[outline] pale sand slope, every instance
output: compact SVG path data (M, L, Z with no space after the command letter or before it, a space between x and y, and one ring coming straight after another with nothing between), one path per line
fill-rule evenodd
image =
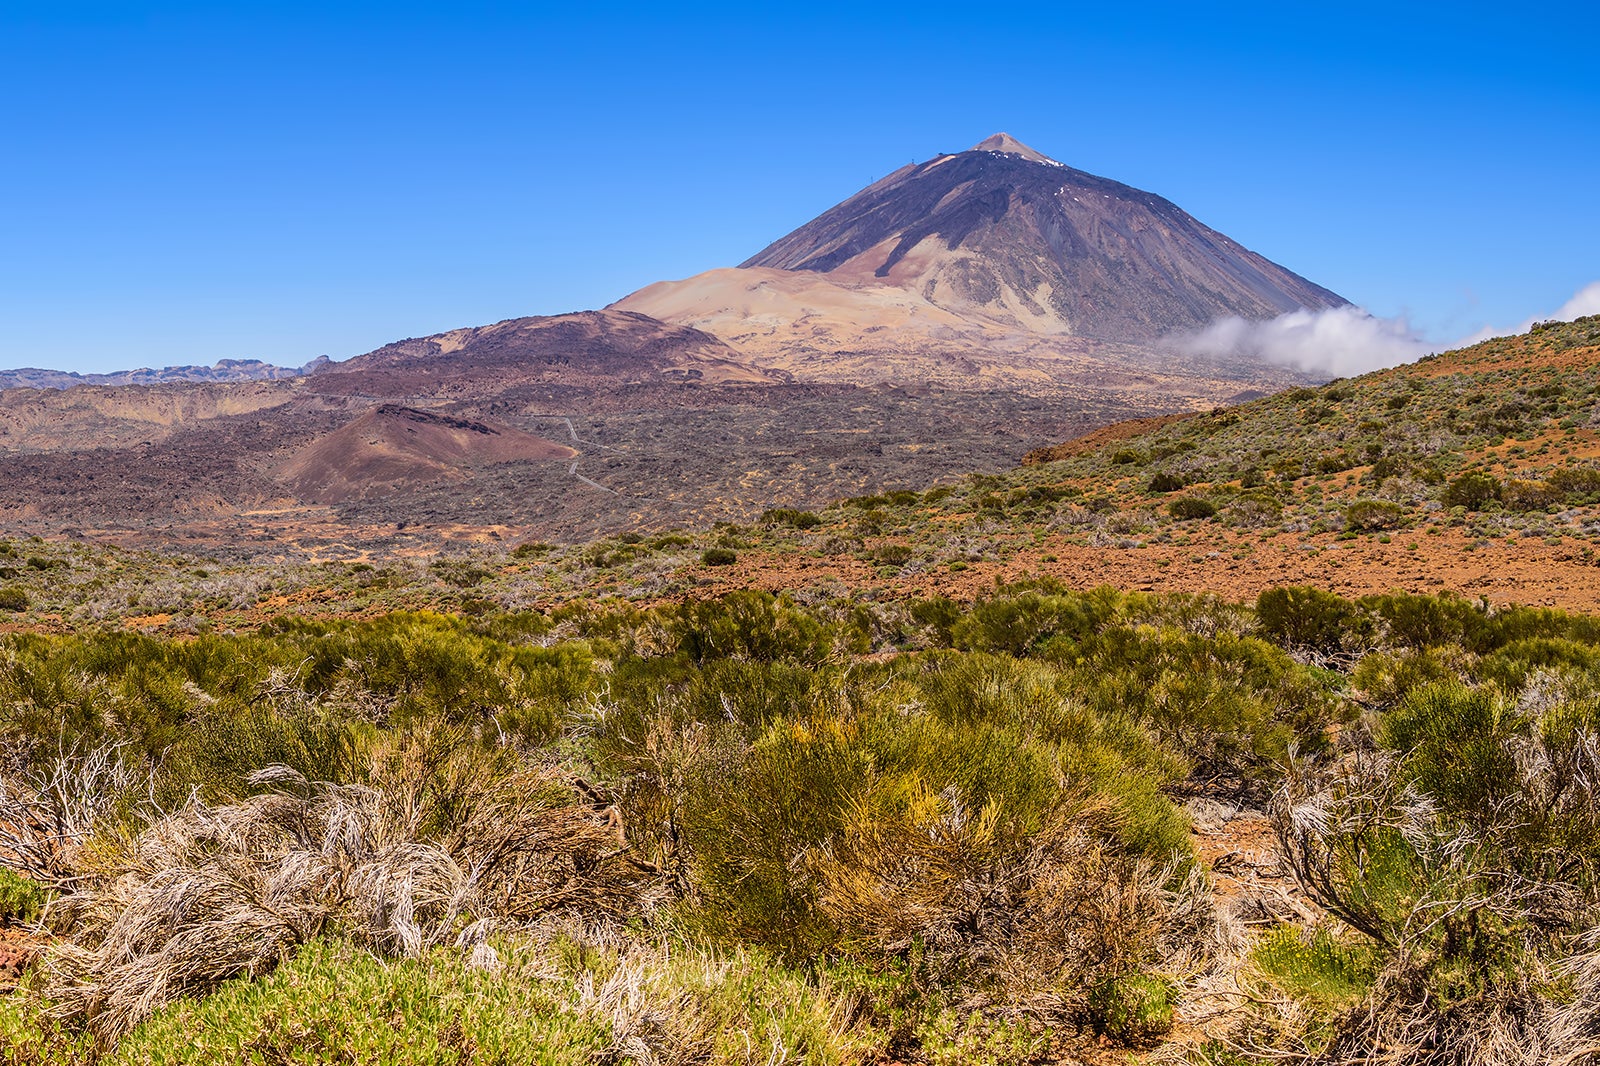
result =
M764 268L718 268L683 280L654 283L611 306L713 333L753 365L790 373L798 380L832 383L926 385L955 388L1001 388L1043 392L1107 389L1151 397L1171 406L1206 407L1232 397L1244 390L1282 387L1292 376L1271 369L1203 364L1149 348L1073 336L1058 319L1019 322L1027 312L1021 301L999 301L992 316L977 308L942 306L912 289L820 274ZM919 254L917 269L931 264ZM952 261L963 254L945 253Z

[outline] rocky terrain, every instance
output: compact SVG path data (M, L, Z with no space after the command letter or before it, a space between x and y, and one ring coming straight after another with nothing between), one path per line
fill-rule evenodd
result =
M158 546L192 555L71 559L70 565L11 566L11 578L45 618L88 596L103 616L191 625L198 609L211 625L257 624L292 603L323 603L361 614L400 607L458 608L464 598L524 606L615 595L655 600L756 589L816 596L846 588L882 598L940 595L973 600L1002 582L1045 576L1076 588L1213 594L1240 601L1281 585L1311 585L1347 596L1451 592L1489 605L1524 604L1600 613L1600 318L1590 317L1442 354L1413 365L1196 414L1140 417L1063 434L1073 439L1025 455L1014 441L1044 434L1060 413L1001 395L920 396L889 389L852 394L871 403L871 425L827 420L851 409L828 387L774 386L756 397L782 396L782 406L666 407L647 416L602 414L572 422L582 443L573 444L562 420L546 420L541 438L581 450L578 469L607 487L579 495L563 458L472 467L470 479L443 475L397 496L374 495L341 505L196 515ZM706 489L734 498L805 496L807 470L821 467L833 481L865 486L850 497L811 510L776 504L738 523L709 526ZM728 475L683 440L723 440L772 457L771 472ZM81 587L109 570L132 574L150 565L173 574L155 599L149 582L109 582L98 595ZM912 481L918 452L935 448L939 465L974 470L934 485ZM549 507L576 531L564 544L522 523L534 506ZM571 501L598 498L616 508L610 528ZM183 470L157 446L167 481L149 491L171 493ZM82 477L134 477L134 472L80 460ZM348 566L372 562L394 568L376 585ZM469 582L410 567L444 563L475 575ZM729 561L705 566L702 552L726 549ZM283 492L265 475L240 487ZM192 558L205 558L203 579L184 576ZM416 416L397 410L383 417L403 424ZM1012 457L994 463L997 438ZM614 456L593 440L615 441Z

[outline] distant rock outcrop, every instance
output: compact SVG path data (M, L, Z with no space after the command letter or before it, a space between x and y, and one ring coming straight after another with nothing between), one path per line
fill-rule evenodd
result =
M668 324L637 312L609 310L513 319L486 326L459 329L427 337L400 341L341 363L329 365L308 382L314 392L389 396L465 394L477 395L522 384L555 383L570 386L608 387L678 382L688 384L770 384L784 380L783 375L758 369L739 360L739 354L714 336L694 328Z
M145 368L100 374L82 374L75 372L35 368L0 370L0 390L12 388L63 389L81 385L115 386L168 384L178 382L203 382L214 383L289 379L313 373L330 363L328 356L320 356L303 366L296 368L285 368L258 360L222 359L212 366L175 366L158 369Z

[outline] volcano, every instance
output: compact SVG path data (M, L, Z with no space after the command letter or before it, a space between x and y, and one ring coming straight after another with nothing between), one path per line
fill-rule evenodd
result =
M1049 356L1060 355L1080 373L1150 365L1119 345L1150 352L1167 336L1198 330L1223 315L1262 320L1305 307L1314 310L1344 306L1348 301L1214 231L1163 197L1067 166L1000 132L967 150L903 167L788 234L739 265L643 289L613 305L712 332L759 361L805 374L826 374L826 352L924 356L931 352L982 364L998 375L1025 363L1050 377ZM1162 370L1183 372L1169 361Z
M1036 331L1073 333L1121 341L1152 341L1163 335L1200 328L1218 317L1268 318L1301 308L1322 309L1345 305L1348 301L1211 230L1165 198L1061 164L1001 132L963 152L904 167L768 246L740 266L817 272L850 284L884 283L916 292L937 306L1011 322Z

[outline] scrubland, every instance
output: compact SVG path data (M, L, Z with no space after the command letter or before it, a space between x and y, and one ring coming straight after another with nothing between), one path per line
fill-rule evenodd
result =
M1552 1059L1583 1049L1599 1019L1589 933L1597 918L1600 621L1541 609L1487 609L1459 598L1394 596L1352 602L1305 587L1269 592L1253 605L1032 583L999 588L971 605L940 598L811 605L756 592L648 609L619 604L464 618L401 612L366 621L285 619L252 632L170 637L111 631L10 634L0 644L5 763L0 814L8 918L47 932L40 962L0 1004L7 1062L588 1061L1049 1062L1112 1051L1230 1061L1341 1061L1380 1045L1401 1061L1510 1061L1533 1046ZM1267 813L1304 901L1219 897L1191 833L1191 806L1209 801Z
M1600 617L1480 595L1404 590L1345 595L1302 581L1265 582L1249 595L1162 591L1184 551L1245 565L1283 540L1333 554L1352 544L1416 543L1418 557L1558 546L1580 574L1599 528L1594 319L1053 454L1009 474L769 513L751 526L282 567L14 538L0 543L0 982L0 1063L1102 1063L1586 1063L1600 1051ZM1057 564L1068 549L1144 560L1144 592L1089 584Z

